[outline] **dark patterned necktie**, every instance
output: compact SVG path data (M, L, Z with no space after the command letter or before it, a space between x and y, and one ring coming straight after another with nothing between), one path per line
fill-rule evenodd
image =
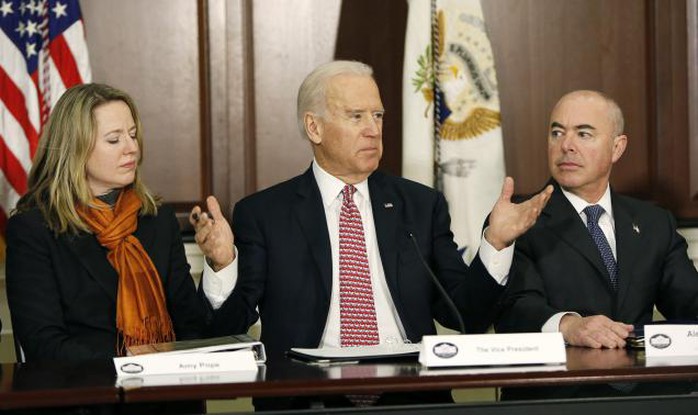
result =
M587 217L587 228L594 241L595 242L610 276L610 281L613 288L616 292L618 287L617 274L617 264L612 252L611 248L606 237L598 224L599 217L604 213L604 209L598 205L590 205L585 208L584 211Z

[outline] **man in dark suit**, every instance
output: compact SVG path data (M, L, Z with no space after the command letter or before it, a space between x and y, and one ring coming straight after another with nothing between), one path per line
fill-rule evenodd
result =
M623 155L628 139L623 133L623 115L617 104L605 95L594 91L576 91L563 96L552 111L548 141L548 156L554 192L536 224L517 240L514 260L501 316L496 325L497 331L561 331L567 344L600 348L623 347L634 326L651 322L654 305L668 319L695 319L698 314L698 273L687 255L687 243L677 232L675 220L669 212L645 202L617 194L608 186L612 165ZM593 213L596 209L598 217L590 218Z
M515 254L501 311L495 326L498 332L560 331L568 344L597 348L623 348L633 329L651 321L654 305L668 319L695 319L698 314L698 273L687 255L687 242L677 233L675 220L669 212L645 202L618 194L609 187L612 165L621 158L628 140L623 133L622 111L612 99L597 91L575 91L562 97L552 111L548 141L548 159L554 192L535 225L516 241ZM594 385L590 387L515 388L503 391L504 399L558 398L657 393L675 393L689 391L692 385L623 384L619 385Z
M464 318L467 332L483 332L491 324L492 310L504 287L486 271L505 276L509 269L497 270L498 264L506 264L506 249L520 233L532 225L549 196L551 188L524 204L512 204L513 181L508 178L492 214L479 255L468 269L453 240L446 201L441 193L412 181L376 172L382 153L382 125L384 110L371 68L358 62L336 61L319 67L306 78L299 91L297 113L300 132L308 138L314 154L313 164L304 174L243 199L235 207L233 219L238 255L238 275L232 292L219 311L218 316L234 316L231 323L221 322L227 331L234 331L241 312L249 326L261 317L263 341L272 360L293 347L341 347L360 344L419 342L424 335L435 333L434 318L447 327L458 328L457 320L432 282L419 256L424 257ZM206 246L219 247L220 235L228 233L219 219L209 222L204 218L196 223L197 239L209 257ZM349 222L356 224L349 239L361 241L360 246L346 247L343 226ZM369 310L348 312L344 297L354 295L353 299ZM352 324L369 341L358 340L350 333ZM352 313L369 317L348 322ZM343 279L348 271L355 286ZM354 250L345 261L345 249Z

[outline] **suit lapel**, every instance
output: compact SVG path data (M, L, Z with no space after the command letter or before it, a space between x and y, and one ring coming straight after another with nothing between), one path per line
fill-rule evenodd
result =
M133 234L139 241L148 255L151 256L151 260L155 263L155 258L152 257L154 250L157 245L155 219L151 216L147 216L145 217L139 217L136 230ZM160 273L163 271L158 268L158 272Z
M166 252L171 248L168 246L158 246L157 233L157 219L151 216L139 216L137 224L137 228L133 234L139 241L143 247L146 253L150 258L157 270L163 285L167 276L167 269L169 263L164 264L158 259L162 257L158 253Z
M632 284L632 280L634 275L632 266L633 262L633 258L637 258L642 252L642 235L640 230L642 226L638 223L634 213L627 204L622 203L614 193L612 193L612 200L615 226L616 246L616 252L618 267L618 299L617 310L622 309L622 304L626 297Z
M546 226L585 258L598 270L597 277L602 278L609 290L612 290L610 283L610 278L597 247L581 219L576 211L563 194L559 186L555 183L555 190L549 202L544 209L542 213L546 219Z
M384 174L376 172L370 176L368 182L375 228L381 260L383 265L386 280L392 292L396 292L397 282L397 265L398 259L396 238L398 234L398 218L402 217L402 205L399 199L391 187L387 185Z
M81 264L103 289L110 298L115 302L118 288L118 275L106 258L106 250L100 246L95 237L91 234L81 234L77 236L63 235L59 237L69 248L75 255Z
M153 224L153 217L139 217L136 230L133 234L140 242L146 251L149 252L150 248L154 246L155 238L155 230Z
M322 284L329 299L331 295L332 277L332 263L330 242L326 218L319 189L313 175L312 168L310 168L300 177L297 189L297 200L293 208L300 224L303 233L307 240L312 254L320 273Z

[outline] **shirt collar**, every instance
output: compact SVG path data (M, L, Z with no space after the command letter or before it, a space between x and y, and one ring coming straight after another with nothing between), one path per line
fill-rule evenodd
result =
M572 205L578 214L582 214L584 209L591 204L580 197L570 192L565 190L561 187L562 192L564 195ZM608 185L604 193L600 199L594 204L600 205L609 216L611 218L613 218L612 202L611 201L610 185Z
M314 176L319 188L324 206L327 208L335 202L346 184L323 169L314 158L312 166ZM368 188L368 179L353 185L357 189L357 193L366 200L370 200Z

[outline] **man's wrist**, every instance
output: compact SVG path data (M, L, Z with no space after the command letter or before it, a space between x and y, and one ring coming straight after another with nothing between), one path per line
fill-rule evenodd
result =
M221 264L222 263L217 263L213 261L210 257L205 257L205 260L210 268L215 272L218 272L223 269L232 264L235 259L235 255L233 252L233 258L228 261Z
M559 330L562 334L563 332L563 337L565 337L565 334L570 325L571 325L575 322L574 321L580 318L578 315L572 314L566 314L561 317L559 324Z
M488 243L498 251L500 251L510 246L514 241L505 242L498 238L494 238L491 231L489 226L485 231L484 236Z

